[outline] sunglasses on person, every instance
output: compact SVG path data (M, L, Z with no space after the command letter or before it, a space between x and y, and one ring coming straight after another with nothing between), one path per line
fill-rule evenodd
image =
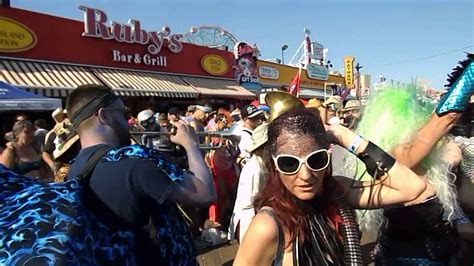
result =
M327 109L329 109L333 111L337 111L338 109L336 104L334 103L330 103L332 104L328 104L326 108Z
M292 155L285 154L281 154L276 156L272 156L277 170L278 171L283 174L290 175L297 173L300 169L303 163L312 171L320 171L328 167L330 162L330 152L326 149L321 149L315 151L311 153L303 159Z
M142 121L140 121L140 125L146 128L151 125L154 125L155 123L155 117L151 116L149 119Z

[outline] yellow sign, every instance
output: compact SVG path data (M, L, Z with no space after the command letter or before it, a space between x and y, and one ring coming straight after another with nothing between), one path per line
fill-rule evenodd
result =
M37 41L35 34L26 26L18 22L5 17L0 17L0 52L18 52L28 50L34 47Z
M258 68L262 67L266 67L273 68L277 70L279 75L276 79L260 75L260 81L262 85L267 86L272 86L278 88L282 86L288 86L299 70L298 67L289 66L266 61L262 60L258 60L257 63ZM329 74L328 80L313 79L309 78L306 71L301 71L301 87L305 88L314 89L320 89L322 90L330 84L338 84L343 87L345 83L342 76L333 75Z
M228 72L229 68L226 60L222 57L218 55L205 55L201 60L201 65L204 70L209 74L218 76L223 75Z
M354 57L350 56L346 56L347 57L344 57L345 74L345 78L346 86L347 88L352 89L356 86L354 86L353 71L353 67Z

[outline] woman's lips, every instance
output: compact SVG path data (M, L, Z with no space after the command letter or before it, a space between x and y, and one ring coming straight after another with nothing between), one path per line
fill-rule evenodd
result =
M310 191L314 188L314 184L310 183L312 184L306 184L297 186L302 190L306 191Z

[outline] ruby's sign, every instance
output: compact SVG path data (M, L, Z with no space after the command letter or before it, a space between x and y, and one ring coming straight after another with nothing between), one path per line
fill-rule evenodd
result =
M83 36L90 37L101 38L105 40L111 40L113 39L118 42L133 43L148 45L147 50L151 55L157 55L161 50L166 40L167 47L172 53L180 53L183 47L181 42L182 34L171 34L170 28L166 26L160 31L147 31L141 28L140 21L131 19L129 21L127 25L112 21L110 27L107 26L107 17L106 13L98 9L81 6L78 8L84 11L84 29ZM125 55L128 62L129 55ZM114 58L116 58L116 52L114 52ZM135 58L135 54L131 57Z
M105 67L150 71L157 71L165 73L176 73L195 76L212 76L216 75L206 71L201 65L202 59L207 55L219 56L225 61L229 71L219 73L220 77L229 79L234 77L234 72L230 66L234 63L233 53L216 49L192 44L181 41L181 35L172 33L169 28L162 29L142 28L142 24L137 19L122 23L118 23L110 20L105 13L93 8L82 7L78 10L85 16L85 20L80 21L14 8L0 8L0 44L2 44L2 38L7 40L8 47L17 49L14 53L9 51L0 45L0 58L6 58L21 59ZM5 22L2 17L16 22L35 36L28 38L26 32ZM216 67L216 63L211 66ZM223 62L220 66L224 66Z

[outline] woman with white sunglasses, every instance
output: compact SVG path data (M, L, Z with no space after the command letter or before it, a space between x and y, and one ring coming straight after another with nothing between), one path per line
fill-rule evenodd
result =
M426 183L410 169L399 164L391 156L375 145L340 125L329 126L326 130L317 111L296 109L284 113L269 124L267 145L270 156L264 160L269 169L266 186L254 201L255 208L258 212L251 224L242 242L233 265L362 265L358 230L349 208L379 208L409 202L417 198L425 189ZM331 143L339 144L357 156L366 164L368 173L381 180L376 183L360 182L344 177L332 176L329 147Z

